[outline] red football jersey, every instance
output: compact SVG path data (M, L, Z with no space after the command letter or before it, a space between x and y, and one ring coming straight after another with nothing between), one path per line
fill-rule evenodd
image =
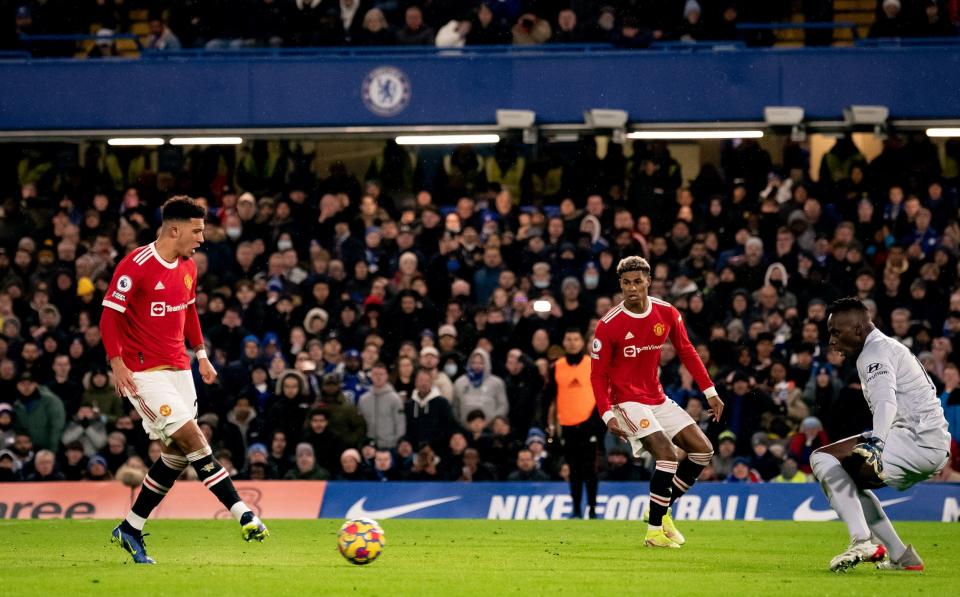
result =
M607 420L606 414L614 403L631 402L654 405L664 402L666 398L658 378L658 371L662 347L669 337L681 361L694 378L702 392L714 386L704 365L688 337L679 311L667 302L649 296L646 312L638 314L631 312L621 303L610 310L597 324L591 352L592 364L591 379L599 413Z
M189 369L190 363L185 349L184 328L188 307L196 301L196 266L192 259L181 259L173 263L163 260L152 243L134 251L122 259L117 266L102 305L125 315L120 329L121 357L125 365L134 373L160 367L170 367L181 370Z

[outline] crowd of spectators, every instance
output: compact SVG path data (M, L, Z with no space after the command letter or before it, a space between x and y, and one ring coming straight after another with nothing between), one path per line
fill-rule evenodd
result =
M566 2L543 0L180 0L160 3L148 0L4 0L5 23L2 46L56 54L63 46L18 41L19 34L96 33L104 38L92 49L92 56L110 55L116 51L110 36L130 32L129 8L139 6L150 13L148 48L165 51L186 48L228 49L250 47L377 46L420 46L459 47L465 45L571 43L608 43L621 48L645 48L658 41L741 41L754 46L770 46L777 40L773 30L739 30L737 24L790 21L796 2L783 0L573 0ZM960 0L877 0L876 21L870 30L870 37L955 36L960 16ZM833 0L803 0L802 9L808 22L834 21ZM806 38L807 45L828 45L834 37L831 30L810 31Z
M7 147L0 232L0 481L123 478L135 483L161 448L148 440L132 405L116 396L99 334L100 303L117 262L136 247L154 241L160 203L171 194L188 193L209 206L204 245L197 254L197 309L219 381L211 387L198 382L200 425L230 475L252 479L442 479L464 481L562 479L566 474L557 426L543 397L550 363L561 356L563 332L576 327L589 339L599 317L620 300L615 267L622 256L644 255L653 266L651 294L675 304L726 405L721 422L711 421L701 393L668 344L663 351L659 378L667 395L686 409L714 443L716 454L703 479L743 482L807 480L812 449L871 427L854 366L826 348L827 306L838 297L856 295L866 302L878 327L910 347L937 385L954 439L960 435L960 314L958 194L958 146L949 143L944 154L924 136L911 140L893 134L870 162L847 136L824 154L816 182L810 178L809 147L788 141L775 160L756 139L726 144L719 164L704 163L691 181L663 143L619 145L587 137L568 156L544 146L537 153L506 138L488 152L467 146L453 148L431 176L421 156L388 142L361 180L337 161L321 176L305 144L260 140L238 148L112 148L97 144L77 145ZM652 463L634 460L614 437L607 437L600 465L606 480L647 479ZM957 458L940 478L957 479ZM534 310L535 301L547 301L550 310Z

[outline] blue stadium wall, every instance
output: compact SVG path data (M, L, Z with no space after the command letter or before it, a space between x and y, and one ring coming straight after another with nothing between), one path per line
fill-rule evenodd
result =
M58 130L229 127L234 128L493 124L497 108L532 109L541 123L582 123L583 111L594 107L628 110L632 122L695 122L761 120L764 106L795 105L805 107L808 119L839 119L845 106L856 104L888 105L892 118L936 119L960 117L960 46L936 47L873 47L777 50L606 52L467 52L334 55L193 56L131 60L0 60L0 130ZM363 92L365 79L379 67L396 67L406 79L402 108L390 115L379 115Z
M573 508L566 483L417 483L335 482L327 484L320 512L321 518L477 518L519 520L552 520L568 518ZM679 520L754 520L831 521L837 518L818 484L746 484L700 483L674 505L674 516ZM956 522L960 516L960 485L949 483L924 483L902 493L886 487L876 492L890 519ZM640 520L649 500L647 483L601 482L598 494L598 514L601 519Z

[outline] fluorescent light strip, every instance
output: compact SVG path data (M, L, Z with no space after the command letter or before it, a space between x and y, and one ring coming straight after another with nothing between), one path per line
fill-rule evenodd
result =
M720 139L763 138L763 130L695 130L673 131L645 130L632 132L626 136L631 139L650 140L687 140Z
M925 131L928 137L960 137L960 128L949 127L947 128L929 128Z
M172 145L237 145L243 143L242 137L174 137L168 142Z
M471 144L494 144L500 141L500 137L496 134L460 134L458 135L419 135L397 136L395 142L399 145L448 145Z
M158 146L164 144L164 139L157 137L146 137L144 138L109 138L107 141L108 145L113 146Z

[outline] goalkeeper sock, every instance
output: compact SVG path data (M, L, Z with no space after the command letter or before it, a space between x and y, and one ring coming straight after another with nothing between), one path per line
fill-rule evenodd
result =
M809 459L815 477L821 484L834 510L847 526L851 541L864 541L871 539L871 533L868 527L854 481L843 468L839 460L831 454L824 452L814 452Z
M252 511L240 498L227 471L212 457L212 450L208 445L201 449L186 455L188 459L196 471L199 479L219 500L239 522L244 514Z
M906 546L899 537L885 513L880 502L873 492L869 490L858 491L858 497L864 512L865 518L872 532L886 548L892 560L898 561L906 550Z
M687 457L679 463L676 474L673 478L673 483L671 501L671 505L686 493L694 484L703 470L711 461L714 452L706 453L688 453Z
M161 453L160 457L151 467L144 479L141 489L136 500L124 521L123 525L126 530L142 531L146 520L154 509L158 506L187 465L187 459L179 455Z
M678 465L676 461L656 460L656 466L650 484L650 506L649 525L653 528L659 528L662 524L662 519L670 504L672 489L672 480L678 470Z

